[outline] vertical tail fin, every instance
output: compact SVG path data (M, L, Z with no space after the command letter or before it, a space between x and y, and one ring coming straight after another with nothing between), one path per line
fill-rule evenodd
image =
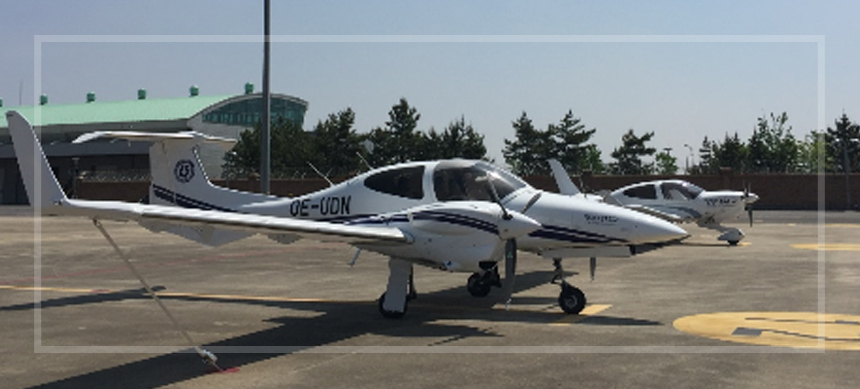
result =
M271 196L233 190L216 186L211 183L198 157L198 149L203 143L212 143L214 138L194 133L192 139L174 139L166 138L156 142L150 147L150 164L152 179L150 190L150 203L176 205L189 208L226 211L233 211L249 203L272 200ZM228 147L227 143L221 143L221 147Z
M549 159L548 162L549 163L554 177L561 194L568 195L575 195L580 193L580 191L572 181L560 162L555 159Z
M33 129L29 122L16 111L8 111L6 115L8 126L20 171L31 205L41 209L50 208L67 199L56 179Z

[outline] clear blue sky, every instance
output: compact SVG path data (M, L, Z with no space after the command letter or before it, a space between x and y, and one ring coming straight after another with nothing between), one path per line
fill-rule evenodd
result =
M351 106L357 113L357 128L361 133L384 124L389 108L404 96L421 112L420 129L441 129L461 115L485 136L489 154L502 164L503 138L513 138L512 121L525 111L539 128L558 121L571 108L587 127L599 129L593 140L603 151L604 161L630 127L638 133L655 131L652 147L671 147L681 166L688 154L685 143L698 148L704 136L720 139L728 132L747 140L759 115L787 111L796 136L802 136L818 126L818 53L816 43L277 43L273 45L272 90L309 100L306 129L329 114ZM825 40L825 121L828 126L843 112L860 122L860 50L859 3L850 1L732 1L710 2L686 1L530 1L274 1L272 7L272 35L562 35L823 35ZM95 91L100 101L135 99L137 88L146 88L151 98L186 96L190 85L199 85L202 94L240 94L245 82L261 83L262 43L43 43L40 92L48 94L52 104L83 102L88 91ZM34 93L34 35L254 35L262 33L262 1L145 1L81 0L73 1L3 1L0 25L0 93L5 106L17 105L21 84L23 101L32 104Z

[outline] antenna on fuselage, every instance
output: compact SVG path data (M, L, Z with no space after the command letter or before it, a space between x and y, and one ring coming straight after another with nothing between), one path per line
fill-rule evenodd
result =
M325 175L318 170L310 161L307 161L307 164L321 177L328 182L330 186L334 186L333 182Z
M369 170L373 170L374 169L362 155L360 152L356 151L356 154Z

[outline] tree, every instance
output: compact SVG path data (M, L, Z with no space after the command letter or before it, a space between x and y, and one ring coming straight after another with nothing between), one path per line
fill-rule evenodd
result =
M461 118L450 123L440 137L441 142L440 146L442 157L446 159L453 158L476 159L483 159L486 155L486 148L484 145L484 136L475 131L471 124L466 124L464 117L462 115Z
M379 127L375 128L369 133L368 138L373 144L373 150L370 154L368 159L373 166L382 166L420 159L420 150L419 145L422 134L416 131L417 123L421 116L415 108L410 106L405 98L401 98L398 104L394 105L389 112L389 120L384 128Z
M799 170L806 173L815 173L827 171L833 171L834 167L834 162L831 156L827 155L827 145L824 132L812 130L809 134L806 135L803 141L799 142L798 148L799 152L798 160L799 164Z
M655 132L646 133L641 136L635 136L633 129L630 129L627 133L622 136L622 146L614 150L610 155L618 161L612 165L612 172L615 174L643 175L650 174L653 168L653 164L649 164L643 163L641 157L653 155L657 150L652 147L646 147L645 143L651 140Z
M717 168L729 167L738 172L743 172L745 167L748 152L745 144L740 139L736 133L730 137L727 133L722 144L713 144L712 151Z
M426 135L422 134L418 143L420 151L419 153L421 160L448 159L456 158L471 159L483 159L486 155L486 148L484 145L484 136L476 132L471 124L467 124L463 116L461 118L450 123L440 135L433 127Z
M852 122L844 112L841 117L835 121L835 129L828 127L825 135L825 139L827 146L827 157L833 164L832 172L860 171L860 126Z
M326 120L318 122L313 131L313 146L315 158L314 164L324 172L335 175L342 175L358 168L361 162L356 154L364 150L361 144L362 138L353 127L355 120L355 113L350 107L337 113L329 114Z
M315 157L312 136L301 129L299 125L293 121L280 118L271 127L271 170L274 176L285 176L295 174L296 170L304 171L307 161L313 161ZM254 129L241 132L239 140L233 150L225 155L224 173L225 177L242 177L260 171L260 157L261 131L259 123Z
M570 172L578 173L587 168L589 154L593 145L586 144L597 130L595 128L585 131L585 126L581 123L581 119L574 117L570 109L562 119L558 125L550 125L548 131L555 141L554 157Z
M503 152L506 161L513 169L515 173L523 175L543 175L549 173L549 167L546 161L551 158L558 159L568 172L580 172L584 170L603 171L603 165L600 159L600 152L594 144L586 144L597 129L586 130L580 119L575 117L570 109L558 124L550 124L545 132L533 126L531 121L525 112L516 120L512 124L515 130L515 141L505 139L505 148Z
M548 131L542 131L534 127L526 112L523 112L521 116L516 120L512 122L515 132L515 140L511 141L507 139L504 140L505 146L503 150L503 155L507 163L511 166L514 173L521 175L533 175L548 174L549 167L546 161L552 153L553 149L551 135Z
M784 112L779 115L770 114L770 122L764 116L758 118L756 127L748 143L748 165L750 172L793 172L797 170L799 152L797 142L791 132L791 126L786 126L788 115Z
M585 148L584 153L585 154L584 161L581 166L583 171L589 170L594 174L603 174L607 171L605 165L602 160L601 156L601 152L599 148L594 144L590 144Z
M663 151L655 154L655 163L656 173L662 175L675 175L679 169L676 164L677 160L676 157L672 156L668 151Z
M706 135L699 150L699 162L698 166L693 166L692 170L696 174L709 174L718 172L719 167L714 157L714 149L718 147L717 142L710 141Z

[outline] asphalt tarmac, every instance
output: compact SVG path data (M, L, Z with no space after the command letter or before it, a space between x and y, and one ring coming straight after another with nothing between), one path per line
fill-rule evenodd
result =
M736 222L748 235L738 248L716 241L716 232L684 224L692 237L681 244L629 258L599 259L596 280L589 281L587 259L566 259L569 281L584 290L590 303L582 315L565 315L557 306L558 285L550 285L551 262L521 251L513 303L506 310L499 288L486 298L472 298L464 288L467 275L416 267L415 280L419 294L401 320L384 319L375 304L387 281L387 258L363 252L353 268L348 265L356 250L344 244L303 240L287 246L259 236L213 249L167 234L153 234L132 223L103 223L194 342L217 355L221 373L212 373L120 259L88 219L34 218L29 207L0 207L0 388L381 388L507 387L648 388L721 387L744 388L856 388L860 371L860 213L826 213L822 221L817 212L757 211L752 229L741 218Z

